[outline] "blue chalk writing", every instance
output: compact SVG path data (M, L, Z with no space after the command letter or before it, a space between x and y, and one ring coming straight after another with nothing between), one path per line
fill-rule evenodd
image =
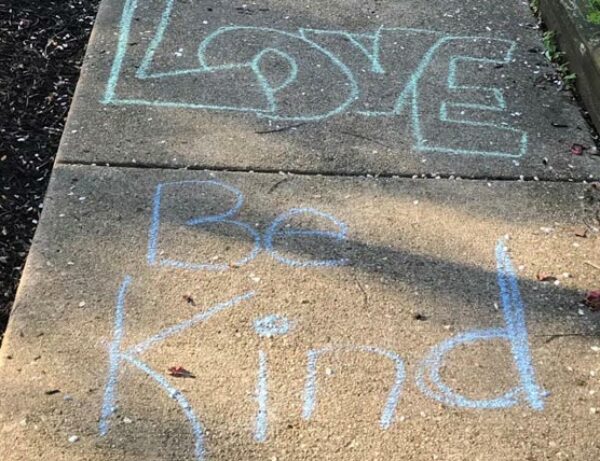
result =
M194 412L191 406L181 391L173 386L161 375L155 371L144 362L134 357L127 354L122 354L122 359L127 362L133 365L144 373L159 385L167 394L171 398L176 401L187 419L190 425L194 439L194 452L196 461L201 461L205 459L204 438L204 433L203 426Z
M264 92L268 102L268 112L273 113L277 112L278 108L277 109L276 93L291 84L297 77L298 68L295 60L287 54L276 49L266 48L257 54L251 63L251 67L255 74ZM278 55L287 61L291 70L285 81L277 86L272 86L268 79L263 73L260 66L264 56L269 54Z
M113 337L109 350L109 364L108 375L104 391L104 395L99 424L99 431L102 436L107 435L109 428L109 421L115 409L116 394L116 389L118 382L121 344L124 333L124 319L125 299L128 288L132 280L130 276L125 276L118 292L115 309L115 313Z
M297 236L324 238L332 239L335 241L341 241L345 239L348 231L346 224L338 220L330 214L310 208L295 208L287 211L276 218L271 224L265 233L264 242L265 250L275 259L290 266L297 267L324 267L339 266L348 264L349 260L345 258L335 259L309 260L303 261L283 256L278 251L274 249L274 240L277 238ZM336 232L315 230L295 229L281 229L285 222L294 217L303 215L314 216L322 218L327 220L334 224L339 230Z
M300 34L305 38L307 38L307 33L323 35L338 35L349 41L351 43L367 57L371 64L371 72L378 74L384 74L385 72L380 61L380 49L381 31L385 29L381 26L374 34L362 33L350 33L345 31L325 30L303 28L299 30Z
M267 117L272 120L317 121L343 112L358 96L358 88L351 71L334 54L305 38L301 32L294 34L274 29L245 26L230 26L220 28L207 36L198 47L198 59L200 66L196 68L153 73L149 70L154 59L156 51L163 39L164 34L169 24L174 0L167 0L157 31L149 46L136 75L139 79L174 77L188 74L216 74L231 70L248 69L252 71L267 101L266 107L212 104L171 103L162 101L104 99L105 103L143 104L147 103L158 106L174 104L179 108L198 109L229 110L254 113L259 117ZM279 50L267 48L262 50L250 60L217 65L209 65L207 55L209 46L223 34L231 36L233 42L237 42L236 35L250 31L274 37L282 36L307 46L310 50L326 59L348 80L348 95L340 105L325 113L305 114L297 116L286 116L277 113L277 106L274 95L296 81L298 68L295 59L288 54ZM275 87L271 85L260 69L260 62L266 53L275 53L286 60L290 67L290 73L283 83ZM122 35L130 34L131 18L128 27L121 29ZM121 70L121 64L112 68L117 76ZM108 86L114 96L116 84ZM118 75L114 81L118 82Z
M184 100L129 98L117 95L121 74L130 67L125 66L134 13L138 7L138 0L126 0L121 18L118 44L103 100L106 104L150 106L196 110L214 110L243 112L276 121L316 122L344 114L357 114L369 117L399 116L409 106L415 151L422 152L501 157L522 157L528 150L528 137L525 131L505 124L453 116L452 110L506 113L507 105L501 89L479 85L460 84L460 64L469 62L485 65L509 64L512 60L517 42L489 37L445 35L434 31L406 28L380 28L370 33L302 28L293 33L265 27L233 25L217 28L202 39L197 48L198 66L155 72L152 68L171 23L175 0L166 0L160 19L135 75L140 82L150 79L171 79L193 74L209 78L222 76L234 72L250 73L263 100L243 104L233 97L231 86L221 87L218 79L214 81L216 98L212 97L203 101ZM382 47L385 41L406 34L414 40L435 36L439 37L427 50L401 90L392 108L377 110L366 110L357 103L364 95L356 70L351 69L352 61L346 62L320 38L341 37L355 49L355 61L361 55L369 64L369 72L373 78L386 75L386 67L395 68L406 63L390 62ZM442 98L426 99L421 93L423 79L437 76L426 72L443 51L455 47L457 52L449 57L447 78L441 91L451 95L475 97L492 95L494 103L459 102ZM330 79L341 81L335 87L340 94L329 94L327 98L316 97L316 89L304 87L302 81L315 72L322 72ZM490 139L496 147L491 149L486 145L465 144L461 139L450 141L436 127L459 125L474 136ZM279 83L273 82L261 67L265 58L280 58L288 67L287 76ZM326 108L308 111L304 104L329 104ZM370 77L361 75L360 79L367 85ZM423 105L437 104L433 112L429 107L422 109ZM423 114L439 113L436 120ZM392 75L390 84L398 85ZM291 104L281 104L281 101L295 101ZM473 49L471 56L464 52Z
M400 396L405 374L404 365L402 360L399 355L392 351L370 346L340 346L342 347L315 349L308 351L307 370L303 401L303 418L307 420L311 419L316 406L317 390L317 366L318 358L325 353L331 353L336 351L349 352L362 352L375 354L388 359L392 361L395 369L394 381L389 392L385 405L380 418L380 427L385 430L391 426L394 420L396 409Z
M126 55L131 26L134 13L137 7L137 0L126 0L123 11L119 27L120 29L115 57L113 61L108 82L103 101L106 104L112 103L116 98L116 88L119 80L124 59Z
M154 335L124 351L122 349L122 342L125 330L124 322L125 316L125 297L132 280L131 276L126 276L123 281L118 292L115 308L115 316L113 338L109 350L109 365L107 378L104 391L99 424L99 433L102 437L109 433L110 419L115 410L116 395L119 378L120 364L124 362L131 364L143 372L158 384L167 394L171 398L175 400L182 410L190 425L194 439L196 461L204 461L204 432L201 423L187 400L180 390L172 386L165 378L155 371L146 363L139 359L138 355L159 343L174 335L181 333L197 324L205 321L218 313L253 297L255 292L248 292L240 296L234 297L227 301L216 305L203 312L197 314L187 320L163 329Z
M139 354L170 337L181 333L199 323L204 322L219 313L255 296L255 292L250 291L238 296L234 297L227 301L216 305L203 312L198 313L189 319L174 325L165 328L154 335L135 345L128 349L126 353L133 354Z
M466 408L481 409L507 408L517 405L520 399L524 399L534 411L544 409L543 392L536 381L530 351L523 303L520 294L517 277L512 266L505 243L502 239L496 246L497 275L505 327L470 331L444 341L432 349L423 361L417 375L417 384L424 394L445 404ZM514 362L519 375L520 384L503 395L492 399L474 400L459 394L444 383L440 375L440 371L446 354L460 345L470 345L478 341L504 340L509 342Z
M455 119L448 116L448 107L474 109L488 111L502 111L506 109L506 105L501 89L470 85L457 85L457 62L475 62L489 64L505 64L511 61L516 42L501 39L487 39L480 37L444 37L431 47L398 100L396 104L396 112L401 111L405 103L410 99L412 107L411 111L412 125L417 149L421 151L454 154L477 155L501 157L521 157L527 152L527 133L521 130L495 123L474 121L465 118L461 119ZM482 93L492 92L498 103L496 106L466 103L455 103L444 100L441 104L439 120L446 123L483 128L491 128L494 136L489 136L493 139L501 135L507 136L506 141L513 145L514 151L487 151L444 146L438 142L438 145L427 139L423 131L420 103L422 96L419 89L419 81L423 78L425 71L435 56L438 49L444 46L481 41L485 42L491 40L497 45L506 47L502 59L476 58L468 56L453 56L450 60L447 84L448 90L457 94L461 89L463 93L471 94L475 91ZM432 131L440 130L436 123ZM435 138L435 132L429 136Z
M281 336L287 334L291 328L291 322L286 317L275 314L271 314L254 321L254 329L260 336L267 337Z
M470 330L443 341L431 349L420 364L416 377L417 385L424 395L445 405L480 410L509 408L524 402L534 410L543 411L546 393L537 383L529 346L524 304L521 298L518 281L504 240L499 240L495 251L498 283L504 321L504 327ZM210 319L215 315L254 297L255 292L247 292L199 312L186 320L164 328L134 345L122 350L125 331L126 297L133 278L125 275L117 292L112 337L108 352L108 369L99 422L99 434L104 437L108 434L116 406L121 364L129 364L155 382L180 408L188 423L193 436L195 461L204 461L206 456L204 427L200 419L183 393L138 356L169 338ZM459 346L472 346L480 341L507 341L519 379L518 385L498 396L476 400L463 395L445 383L441 375L447 355ZM393 366L393 378L379 418L379 427L386 431L393 425L405 378L405 367L402 358L394 351L373 346L353 345L334 345L308 350L302 405L302 418L308 421L312 419L317 408L319 359L325 354L346 353L367 353L389 360ZM255 392L256 412L254 418L253 438L258 443L265 443L268 437L269 425L269 365L267 353L261 348L258 352L258 363ZM287 335L294 325L285 315L269 314L254 319L252 325L256 334L262 338L272 338ZM285 228L289 235L306 235L338 239L345 235L345 228L329 215L316 213L320 217L325 217L338 226L339 232ZM275 220L272 225L275 234L287 218L305 214L307 209L293 209L280 216L282 220ZM227 219L239 211L242 202L238 200L232 208L217 216ZM207 216L189 220L202 222L214 218Z
M268 367L267 356L265 352L261 350L259 352L259 368L256 392L256 396L258 405L258 411L256 416L255 431L255 440L259 442L265 442L267 437L268 413ZM270 338L277 336L282 336L287 334L291 328L291 323L286 317L275 314L271 314L254 321L254 329L259 336Z
M268 373L267 356L265 352L261 350L259 353L259 368L256 392L256 396L258 407L255 426L255 435L254 437L257 442L265 442L267 437L268 419Z
M525 310L518 285L518 279L511 262L505 243L501 240L497 245L496 252L498 276L497 275L507 330L511 333L511 349L519 374L525 396L531 407L537 410L543 410L544 404L542 396L543 392L536 382L534 369L531 359L525 315Z
M188 226L203 226L217 224L225 224L238 227L246 231L253 238L253 248L246 256L231 264L237 267L245 265L254 259L262 249L261 238L256 229L247 223L232 219L240 211L244 201L242 193L237 189L225 183L214 180L186 180L159 184L154 192L148 242L147 261L149 265L191 270L225 271L232 266L225 263L201 263L177 260L171 258L159 257L159 239L161 227L161 216L162 198L166 188L184 188L192 186L208 186L231 192L235 197L235 204L223 213L193 217L184 223ZM281 263L294 267L304 268L341 266L350 263L347 258L312 260L303 261L284 256L274 248L275 241L293 237L328 239L338 242L346 239L348 229L347 225L330 214L325 212L310 208L293 208L276 217L267 229L264 238L264 248L273 258ZM332 231L281 228L287 221L298 216L315 217L328 221L338 228L336 232Z
M211 224L226 224L241 228L252 237L254 244L252 250L243 258L233 263L237 266L241 266L253 260L258 254L260 250L260 237L254 228L246 223L232 219L239 211L243 205L244 197L238 189L218 181L210 180L186 180L159 184L154 194L150 229L149 234L147 257L148 264L191 270L225 271L231 266L225 263L197 263L158 257L158 242L160 230L162 196L166 187L179 188L191 186L211 186L225 190L234 194L236 199L235 205L222 214L207 216L201 216L190 219L185 224L189 226L199 226Z

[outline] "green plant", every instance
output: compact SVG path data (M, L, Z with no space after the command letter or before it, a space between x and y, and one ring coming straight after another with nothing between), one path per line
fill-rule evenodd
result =
M561 77L565 84L568 88L572 88L575 82L576 78L576 74L569 71L568 64L566 63L562 63L564 64L559 65L558 70L561 76Z
M593 24L600 25L600 0L589 0L589 10L586 17L589 22Z
M548 60L556 64L558 73L567 88L572 89L576 79L576 74L569 71L568 63L565 58L565 53L559 50L555 31L546 31L543 35L543 42L545 49L544 54Z
M555 62L561 61L564 56L564 52L559 51L557 42L556 37L556 31L546 31L543 35L543 42L545 49L544 54L548 60Z

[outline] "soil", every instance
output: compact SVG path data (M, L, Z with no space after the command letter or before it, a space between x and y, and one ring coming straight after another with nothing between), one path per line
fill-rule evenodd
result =
M27 254L38 220L55 155L78 77L82 60L95 17L99 0L0 0L0 342Z

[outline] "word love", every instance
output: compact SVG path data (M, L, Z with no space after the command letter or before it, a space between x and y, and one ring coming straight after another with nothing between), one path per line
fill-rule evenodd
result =
M166 0L160 19L146 18L137 8L145 0L125 0L117 50L103 100L104 104L148 106L178 109L239 112L274 121L286 122L318 122L342 115L382 118L397 117L406 112L411 125L414 150L421 152L508 157L519 157L527 153L528 133L512 126L503 91L504 83L484 75L483 69L503 73L500 69L512 62L516 45L514 41L489 37L449 35L430 30L382 27L370 32L302 28L292 31L246 25L230 25L210 31L196 26L200 19L197 7L173 0ZM142 55L127 44L134 42L145 42L148 27L155 31ZM174 60L173 45L194 52ZM142 16L142 25L133 20L138 13ZM119 83L124 74L128 85ZM462 136L452 136L458 129Z
M530 353L524 308L516 275L503 240L496 246L497 278L504 321L503 327L470 330L445 340L431 348L419 365L415 381L422 393L428 397L449 406L479 410L509 408L522 403L537 411L543 410L545 393L537 383ZM194 438L194 452L196 461L202 461L206 458L205 429L200 417L182 392L171 384L162 374L156 371L140 356L170 338L208 321L218 313L254 301L258 294L250 291L204 310L181 322L164 328L129 347L123 348L126 296L133 279L126 275L117 294L113 335L109 351L109 364L99 425L100 436L108 435L111 420L117 406L117 395L122 366L128 364L142 373L178 404L190 427ZM441 371L449 367L445 364L446 356L458 347L473 347L477 342L505 341L509 346L519 382L502 395L476 399L465 395L444 382ZM365 354L388 363L393 370L393 378L382 408L379 425L383 431L393 426L406 377L404 361L396 351L369 344L334 344L311 348L306 353L306 372L302 397L302 418L309 422L317 410L319 389L318 372L320 358L328 354ZM254 440L260 444L268 440L270 411L269 406L269 368L268 353L261 349L258 353L255 394L256 410L254 418ZM279 314L272 314L255 320L253 325L255 333L261 337L275 338L290 334L294 328L294 322Z
M242 266L253 260L262 249L279 262L294 267L327 267L344 265L348 263L346 258L328 259L314 259L302 260L288 256L277 250L278 245L285 245L287 241L303 239L307 241L312 240L330 240L339 242L347 238L347 226L328 213L310 208L293 208L277 216L268 227L263 236L250 224L235 219L245 201L241 192L233 186L214 180L189 180L158 184L154 196L147 257L148 264L192 270L203 270L222 271L234 266ZM221 197L223 193L234 196L234 205L218 214L196 216L184 222L184 226L196 228L209 228L216 225L231 227L242 231L248 235L253 243L252 248L247 255L231 264L195 261L186 261L162 256L164 252L159 249L161 230L161 218L163 214L163 194L170 192L178 196L187 191L198 191L213 189L210 197ZM293 222L301 218L321 221L336 230L323 230L292 227Z

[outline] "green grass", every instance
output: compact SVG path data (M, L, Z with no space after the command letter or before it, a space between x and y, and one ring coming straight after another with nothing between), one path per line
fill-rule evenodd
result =
M587 20L591 23L596 25L600 25L600 0L589 0L589 10L587 14Z

